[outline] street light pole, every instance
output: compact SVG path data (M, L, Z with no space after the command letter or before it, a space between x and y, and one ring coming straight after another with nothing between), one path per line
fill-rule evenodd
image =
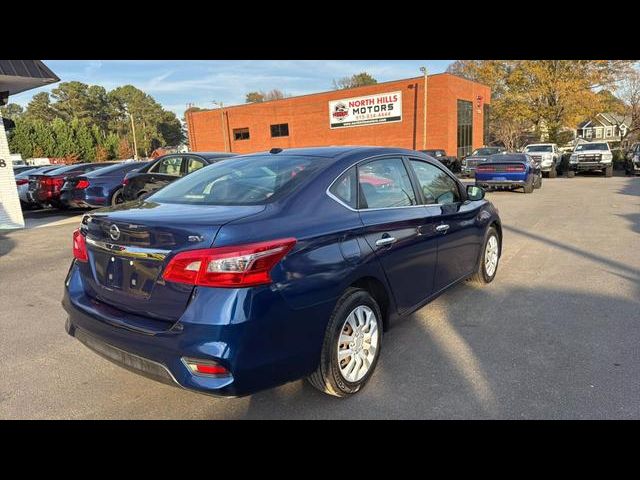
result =
M137 143L136 139L135 126L132 114L128 111L127 113L128 113L130 118L132 130L134 149L134 160L138 160Z
M423 109L423 150L427 148L426 145L427 118L427 91L428 85L427 87L428 73L427 68L423 66L424 67L420 67L420 71L424 74L424 86Z
M221 111L221 127L224 144L225 148L225 152L229 151L227 139L226 131L224 123L224 116L223 103L221 102L214 101L211 102L215 105L218 105Z

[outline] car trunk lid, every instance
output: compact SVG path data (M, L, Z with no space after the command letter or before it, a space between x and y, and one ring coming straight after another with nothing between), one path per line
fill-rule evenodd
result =
M258 213L263 210L265 206L211 206L164 204L149 202L139 202L120 206L109 211L92 213L83 218L82 229L86 236L89 261L80 265L87 295L118 309L163 321L173 322L180 318L188 303L193 291L193 286L163 281L162 272L170 259L176 252L201 248L210 248L221 226L233 220Z

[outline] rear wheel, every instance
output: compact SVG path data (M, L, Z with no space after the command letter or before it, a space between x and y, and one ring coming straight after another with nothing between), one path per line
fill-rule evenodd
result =
M534 184L533 175L530 175L525 184L523 188L525 194L533 193L534 188Z
M612 177L613 171L613 167L612 165L608 165L610 166L606 167L605 172L604 170L605 177Z
M376 301L365 289L349 288L337 303L326 328L319 366L315 372L308 377L309 382L319 390L333 396L344 397L355 394L364 386L371 376L379 358L382 336L382 318L380 309Z
M491 226L488 229L486 234L482 252L477 270L469 279L471 283L482 286L491 283L496 276L499 261L500 251L500 238L495 227Z
M125 200L123 196L123 189L118 189L112 196L111 201L111 205L114 206L125 202Z
M542 174L540 174L540 175L536 177L536 181L534 183L534 188L537 189L541 188L542 186Z

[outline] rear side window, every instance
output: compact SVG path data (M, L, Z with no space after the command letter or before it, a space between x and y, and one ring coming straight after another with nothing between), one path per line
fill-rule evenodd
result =
M416 175L425 200L425 204L448 204L460 201L460 195L457 184L443 171L439 168L426 162L415 160L410 161Z
M366 163L358 168L358 179L361 195L360 208L388 208L410 206L417 204L415 193L412 187L410 179L403 162L401 158L387 158Z
M329 192L345 204L354 209L357 209L357 187L356 170L354 166L341 175L332 185Z
M205 166L205 162L200 159L193 157L188 158L187 173L191 173Z
M149 200L158 202L209 205L257 205L267 203L290 193L302 185L326 164L327 160L323 158L280 155L256 155L220 162L199 170L177 182L171 183L150 197Z

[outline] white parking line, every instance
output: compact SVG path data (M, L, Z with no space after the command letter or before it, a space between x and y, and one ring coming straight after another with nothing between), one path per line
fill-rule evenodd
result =
M39 228L51 227L69 224L76 223L80 223L82 215L77 215L79 216L67 217L51 222L50 219L27 219L25 227L26 229Z

